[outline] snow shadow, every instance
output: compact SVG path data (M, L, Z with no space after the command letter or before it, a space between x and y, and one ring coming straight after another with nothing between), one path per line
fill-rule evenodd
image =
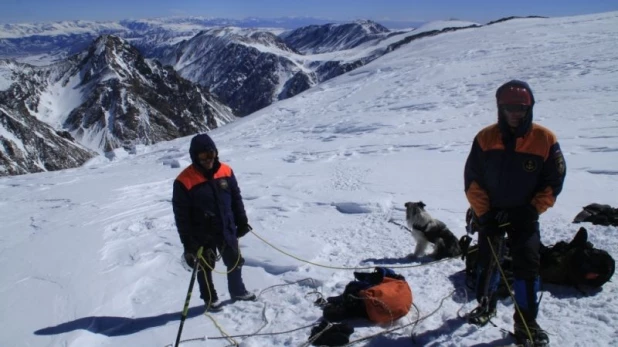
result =
M363 263L372 263L376 265L402 265L413 263L425 264L430 263L435 261L435 259L429 256L424 256L418 257L411 255L401 257L383 258L368 258L360 261Z
M353 202L342 202L340 203L336 203L332 204L336 209L338 211L343 214L360 214L371 213L372 211L371 209L362 204L360 204Z
M165 325L169 322L181 319L181 311L173 313L168 313L156 316L136 318L117 317L109 316L94 316L77 319L73 321L62 323L58 325L41 329L34 332L35 335L56 335L78 330L86 330L96 334L104 335L108 337L130 335L148 329ZM203 314L205 309L203 304L189 309L187 319L199 316Z
M412 345L423 346L437 346L441 345L445 341L440 342L439 338L445 336L450 336L455 331L460 328L463 324L467 324L466 320L461 318L453 318L443 321L443 324L439 327L435 329L425 331L419 334L413 334L411 338L412 340Z
M582 287L568 286L546 283L541 284L541 291L546 291L551 293L555 297L559 299L574 298L579 298L591 296L595 296L603 290L602 286L601 288Z
M266 272L272 275L276 276L291 272L298 270L298 266L294 265L277 265L247 257L245 260L244 266L249 266L262 268Z
M409 336L401 337L393 338L395 337L389 336L380 335L370 340L366 346L369 347L407 347L411 346L411 340Z
M463 271L458 271L448 276L448 279L453 283L453 287L457 289L456 293L452 298L454 302L461 304L465 304L471 301L476 300L476 295L474 289L468 287L466 280L466 275L465 270L461 270Z
M511 346L515 346L513 343L513 339L508 337L505 337L500 339L492 341L493 342L485 343L485 342L472 345L468 346L471 347L490 347Z

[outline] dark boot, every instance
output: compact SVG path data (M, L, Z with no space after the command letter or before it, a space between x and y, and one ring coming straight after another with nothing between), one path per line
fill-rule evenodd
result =
M476 308L468 314L468 323L473 324L480 326L486 325L492 318L496 316L496 308L491 308L480 306Z
M255 301L257 298L255 294L247 291L243 294L239 295L236 295L232 296L232 300L239 301Z
M514 326L514 334L517 344L525 345L530 345L536 347L542 347L549 346L549 337L546 331L541 328L535 320L527 321L525 325L520 319L516 319Z
M239 266L228 274L228 289L232 300L245 301L252 301L256 300L256 295L247 291L242 279L242 267Z
M496 316L497 310L496 311L497 303L497 298L494 292L490 299L484 297L479 300L479 305L473 310L469 313L467 317L468 323L473 324L480 326L486 325L492 318Z
M222 309L223 304L222 301L216 300L204 300L205 304L205 310L208 312L220 312Z

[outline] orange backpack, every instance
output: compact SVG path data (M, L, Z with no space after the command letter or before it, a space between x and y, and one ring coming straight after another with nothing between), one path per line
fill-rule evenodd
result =
M363 299L368 317L371 321L378 323L389 323L406 315L409 311L413 302L412 292L407 282L403 278L398 279L384 276L382 282L365 290L358 292Z

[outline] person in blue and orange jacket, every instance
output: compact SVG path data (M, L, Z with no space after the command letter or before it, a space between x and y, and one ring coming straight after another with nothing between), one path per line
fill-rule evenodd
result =
M504 234L508 234L514 281L513 288L515 295L514 334L518 341L532 340L535 346L543 346L549 343L548 335L536 322L538 307L537 294L539 290L540 244L539 215L553 206L562 189L566 171L566 164L556 137L550 130L533 122L533 108L535 100L529 84L521 81L513 80L499 87L496 93L498 112L498 122L481 130L476 136L466 162L464 175L465 192L479 227L479 256L476 295L480 305L467 316L470 323L484 325L496 314L497 298L495 294L500 279L497 265L504 250Z
M218 251L227 269L228 290L232 300L256 300L255 294L248 292L243 282L241 272L244 260L240 252L238 239L252 230L248 222L240 190L235 176L230 166L219 161L217 146L207 134L199 134L192 138L189 150L192 164L183 170L174 182L172 203L177 229L184 248L184 259L191 268L197 264L196 255L200 246L204 247L203 251L204 257L197 275L201 297L205 301L207 311L221 311L221 305L212 280L212 273L217 257Z

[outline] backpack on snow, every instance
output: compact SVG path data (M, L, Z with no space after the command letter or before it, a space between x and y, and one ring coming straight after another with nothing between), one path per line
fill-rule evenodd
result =
M564 285L581 286L586 286L596 288L600 287L612 278L615 270L615 261L609 253L603 250L595 248L592 243L588 242L588 234L586 229L581 227L571 242L560 241L551 247L542 246L541 251L541 267L540 271L541 277L544 282Z
M541 245L540 256L540 275L542 282L579 287L584 286L596 288L600 287L612 278L615 270L615 261L608 252L595 248L588 240L587 230L581 227L571 242L561 241L550 247ZM469 246L465 254L466 270L466 284L471 289L475 288L477 279L476 270L478 245ZM504 259L501 265L510 286L513 282L510 257L507 238L507 245ZM501 278L497 293L499 298L504 298L510 294Z
M618 226L618 209L612 207L604 204L593 203L584 207L582 211L574 218L574 223L586 222L590 222L595 225L611 226Z
M348 283L342 295L327 298L323 310L323 315L326 320L336 322L351 318L366 318L376 323L388 323L405 316L409 311L412 305L412 292L404 277L387 268L376 267L374 272L368 273L354 272L355 281Z

